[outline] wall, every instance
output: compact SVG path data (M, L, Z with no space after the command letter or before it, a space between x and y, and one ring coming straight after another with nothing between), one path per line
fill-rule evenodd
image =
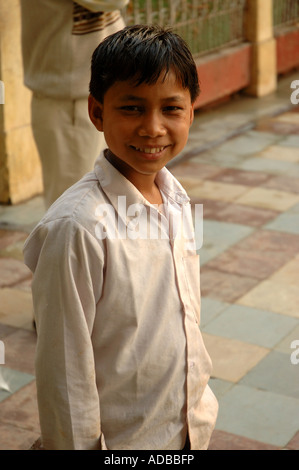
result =
M4 85L5 93L5 103L0 105L0 203L17 203L31 197L36 194L41 193L43 189L42 185L41 168L36 148L33 140L30 123L30 105L31 93L23 86L23 74L21 52L20 29L20 8L18 0L0 0L0 79Z

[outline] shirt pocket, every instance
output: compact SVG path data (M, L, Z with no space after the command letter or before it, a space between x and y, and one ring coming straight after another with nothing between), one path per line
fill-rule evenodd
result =
M190 255L192 256L183 257L183 263L185 279L187 296L187 303L192 311L196 321L199 325L200 321L201 295L200 294L200 270L199 255Z

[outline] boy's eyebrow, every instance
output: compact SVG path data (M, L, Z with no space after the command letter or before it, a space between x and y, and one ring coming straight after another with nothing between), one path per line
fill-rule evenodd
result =
M120 99L125 102L126 101L134 101L145 102L147 98L143 98L135 95L129 94L125 95L123 95ZM183 100L183 97L180 95L174 95L165 98L161 101L168 101L179 102Z
M124 95L120 97L121 101L143 101L145 100L140 97L134 95L128 94L129 95Z

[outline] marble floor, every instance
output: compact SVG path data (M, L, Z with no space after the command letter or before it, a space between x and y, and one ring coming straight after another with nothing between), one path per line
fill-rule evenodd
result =
M276 93L259 100L241 95L220 107L197 112L185 152L170 165L170 169L188 191L192 204L203 204L203 246L198 250L201 261L201 289L202 299L201 328L207 348L213 361L213 371L210 384L219 401L219 416L210 444L210 450L237 450L288 449L299 450L299 109L290 103L290 84L295 76L282 79ZM18 206L0 206L0 339L5 348L5 364L0 366L0 450L9 449L16 450L27 449L39 434L34 371L34 356L36 337L32 326L31 275L22 260L22 248L25 238L43 213L42 197L38 196Z

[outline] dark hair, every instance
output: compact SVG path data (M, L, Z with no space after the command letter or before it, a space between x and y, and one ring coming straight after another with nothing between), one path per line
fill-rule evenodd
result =
M200 93L196 66L192 55L184 40L170 29L166 29L159 26L140 25L128 26L104 39L95 50L92 56L91 69L91 77L89 89L91 95L100 102L103 102L104 96L107 91L115 82L120 81L132 80L137 86L143 83L152 84L156 83L162 72L166 76L170 69L175 73L177 79L185 89L189 89L192 104Z

